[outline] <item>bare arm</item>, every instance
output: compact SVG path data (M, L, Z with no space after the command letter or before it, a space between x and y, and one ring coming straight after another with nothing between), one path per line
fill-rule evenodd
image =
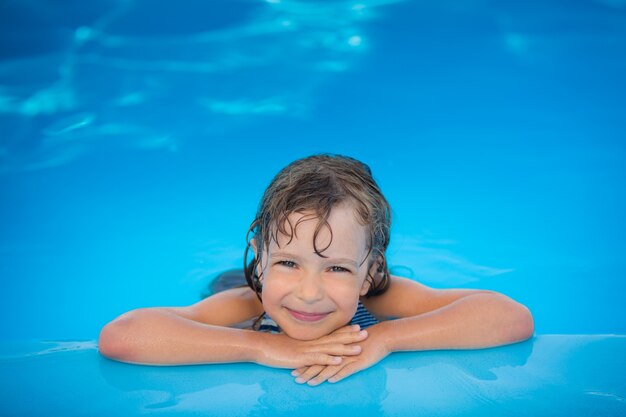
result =
M518 342L530 338L534 330L533 318L528 308L503 294L486 290L456 289L434 289L415 281L399 277L392 277L392 283L388 291L382 295L364 301L366 307L379 316L387 318L396 317L398 320L384 321L377 326L384 328L384 333L388 335L389 347L391 351L441 349L467 349L488 347Z
M123 315L102 329L99 340L99 350L105 356L119 361L138 364L164 365L256 361L256 353L253 347L259 345L258 332L207 324L185 318L169 310L160 308L136 309Z
M499 293L483 293L469 294L435 310L418 315L379 323L386 347L391 351L449 349L473 349L504 345L525 340L532 337L534 327L533 318L527 308L504 295Z
M105 326L100 333L99 348L101 354L112 359L135 364L170 365L239 362L254 362L268 366L293 368L305 363L314 364L340 364L342 356L358 354L350 344L363 340L368 335L360 335L355 329L343 328L330 335L311 341L299 341L282 334L270 334L248 330L231 328L226 326L247 319L250 313L258 313L257 306L248 303L250 299L244 289L233 289L208 298L190 307L170 307L137 309L124 314Z

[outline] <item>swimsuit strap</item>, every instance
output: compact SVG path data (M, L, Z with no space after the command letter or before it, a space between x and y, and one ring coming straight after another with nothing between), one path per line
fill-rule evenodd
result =
M354 316L349 324L355 325L353 324L358 324L362 330L373 325L379 323L379 320L368 311L363 304L359 301L357 309Z
M266 313L263 313L262 319L255 330L263 332L273 333L276 334L281 332L281 330L277 323Z
M360 300L355 314L349 324L353 325L358 324L362 330L379 322L365 307ZM255 330L271 333L280 333L281 330L277 323L265 312Z

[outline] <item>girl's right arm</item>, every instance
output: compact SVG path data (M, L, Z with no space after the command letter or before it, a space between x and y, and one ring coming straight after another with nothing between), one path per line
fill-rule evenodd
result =
M360 352L352 344L368 337L352 327L347 326L317 340L305 341L293 339L284 334L273 334L227 327L262 314L262 306L250 288L236 288L216 294L188 307L158 307L137 309L124 314L106 325L100 333L99 348L101 354L112 359L135 364L170 365L239 362L254 362L272 367L295 368L311 365L327 365L340 363L342 355L356 355Z

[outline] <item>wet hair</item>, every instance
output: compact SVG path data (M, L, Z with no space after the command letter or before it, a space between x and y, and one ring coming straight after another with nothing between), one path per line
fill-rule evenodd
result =
M368 165L353 158L343 155L323 153L314 155L294 161L281 170L272 180L262 196L256 215L246 235L247 244L244 253L244 270L246 281L249 287L254 290L260 301L262 289L261 277L257 273L257 266L262 264L265 247L269 248L271 238L278 244L278 232L290 238L287 244L292 240L299 223L306 220L317 218L318 222L313 238L313 246L316 254L322 257L327 257L322 254L332 243L332 232L328 219L333 208L341 204L348 204L354 208L357 221L366 228L368 239L366 256L359 266L373 254L367 266L367 280L370 284L366 297L380 295L388 289L390 281L386 257L386 250L389 244L391 221L391 208L374 179ZM331 241L326 248L319 250L316 245L317 235L324 226L329 229ZM312 211L313 214L301 218L294 226L288 217L293 213L303 213ZM256 253L251 261L247 263L248 252L253 238L256 244ZM371 267L374 262L378 263L374 277L371 272Z

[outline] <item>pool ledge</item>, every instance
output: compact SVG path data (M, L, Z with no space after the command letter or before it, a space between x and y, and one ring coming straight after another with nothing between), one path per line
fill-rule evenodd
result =
M580 415L611 416L626 415L626 335L538 335L527 341L507 346L476 350L448 350L394 353L375 366L336 384L326 383L316 387L296 384L287 370L270 368L248 363L213 365L172 366L141 366L115 362L101 356L94 340L72 341L33 340L0 342L0 380L2 397L0 415L24 416L39 415L131 416L150 414L188 416L212 415L227 416L313 416L361 413L365 415L458 416L500 415L513 416L573 416Z

